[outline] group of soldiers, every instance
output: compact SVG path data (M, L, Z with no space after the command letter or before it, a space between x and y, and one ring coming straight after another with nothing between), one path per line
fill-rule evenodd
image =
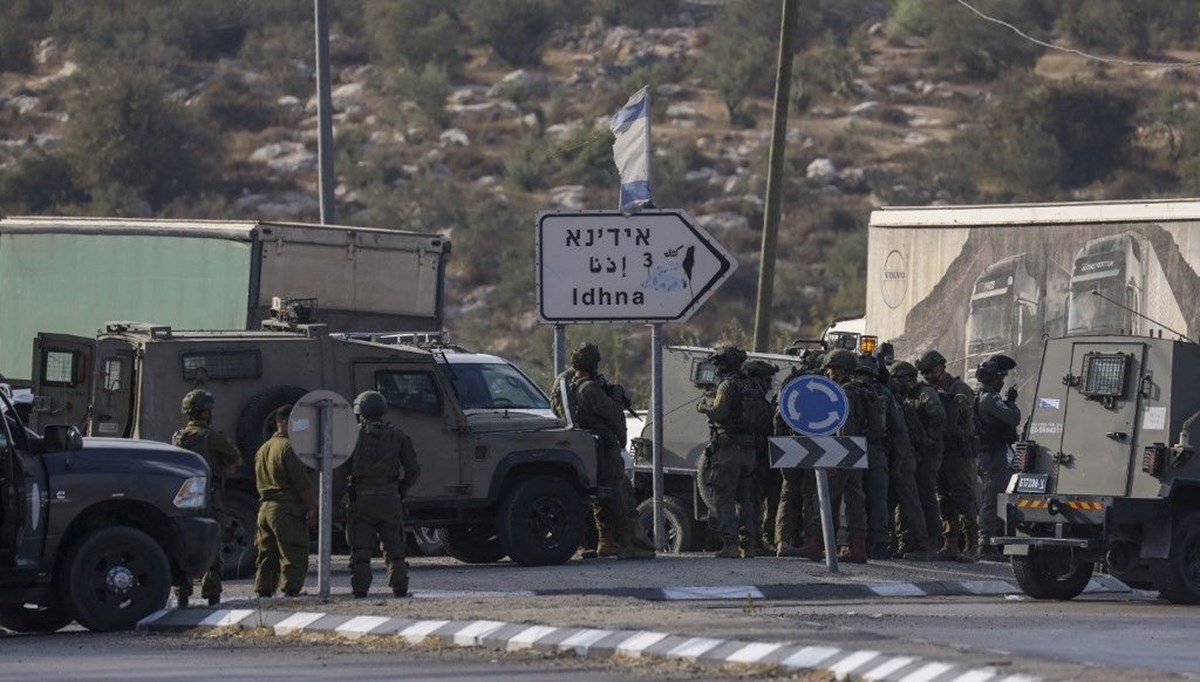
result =
M849 407L847 419L836 435L864 437L867 447L867 469L830 469L830 491L835 517L842 516L845 540L837 558L852 563L895 558L916 561L952 561L999 560L1003 557L988 541L1004 531L995 503L1010 478L1009 447L1016 439L1021 414L1015 388L1004 389L1005 378L1016 362L1000 354L977 366L978 397L963 379L948 372L944 355L932 349L913 362L893 361L886 343L873 356L836 348L822 355L817 370L843 387ZM769 469L767 437L797 435L767 401L778 368L761 360L748 360L745 351L727 345L709 356L720 378L714 392L696 405L709 419L711 440L701 479L711 492L710 528L722 541L716 557L752 557L761 551L816 560L825 559L815 475L810 469ZM763 405L768 405L775 418L763 421Z
M383 394L366 390L355 399L353 408L359 422L359 437L346 465L345 498L348 502L345 529L350 552L351 589L355 598L367 597L372 580L370 558L382 543L389 585L395 598L408 596L408 579L403 522L403 497L421 474L410 438L399 428L382 420L388 408ZM271 597L278 591L287 596L300 596L308 570L310 529L316 527L318 519L311 471L298 457L290 444L288 427L293 405L284 405L271 415L275 433L255 453L254 466L259 502L255 542L257 554L254 590L259 597ZM216 402L211 392L197 388L183 397L182 410L188 423L173 435L172 443L203 456L210 466L210 513L226 528L222 498L225 476L243 463L239 450L225 434L212 428L212 411ZM211 605L220 602L222 559L220 551L201 579L201 596ZM190 581L176 587L180 608L187 607L194 588Z

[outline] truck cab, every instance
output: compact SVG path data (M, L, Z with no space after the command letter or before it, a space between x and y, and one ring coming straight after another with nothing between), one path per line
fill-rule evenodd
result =
M1124 335L1093 335L1048 340L1023 438L1014 447L1014 474L999 501L1006 525L1005 537L992 539L1010 558L1017 579L1024 591L1035 598L1069 599L1081 593L1097 564L1133 586L1156 589L1166 598L1177 603L1200 603L1200 461L1189 441L1200 426L1200 392L1195 371L1200 365L1200 345L1187 341Z

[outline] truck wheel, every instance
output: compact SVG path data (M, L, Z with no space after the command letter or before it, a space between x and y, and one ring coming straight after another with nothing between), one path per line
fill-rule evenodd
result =
M0 605L0 626L13 632L20 633L48 633L56 631L71 623L73 618L69 610L60 604L56 603L50 605L34 606L14 604L6 604Z
M711 486L706 484L708 470L711 458L711 453L707 450L703 450L696 461L696 484L697 491L701 500L707 509L715 509L715 503Z
M1088 586L1093 570L1093 563L1072 564L1071 552L1062 550L1050 550L1030 548L1028 556L1011 556L1011 563L1016 580L1023 591L1032 598L1047 600L1070 600L1079 595Z
M449 556L468 564L485 564L498 562L507 555L493 528L470 526L453 526L436 529L436 537Z
M446 551L441 542L436 529L431 527L419 526L411 528L409 536L412 541L413 554L421 556L444 556Z
M225 519L225 527L221 547L223 566L222 578L235 579L252 577L255 571L256 551L255 541L258 501L247 493L236 490L227 490L224 497Z
M698 533L690 513L686 511L682 502L674 497L664 495L663 506L664 527L667 536L665 542L656 542L659 546L660 551L675 553L694 551ZM638 520L646 530L648 536L653 536L653 498L642 501L638 506Z
M503 547L514 561L523 566L559 565L566 562L579 547L584 535L584 504L579 494L567 481L555 476L534 476L517 481L501 503L497 517L497 534Z
M1154 585L1162 597L1176 604L1200 604L1200 511L1192 511L1183 517L1173 530L1171 544L1167 560L1151 562L1151 573Z
M140 530L126 526L112 526L93 531L84 537L69 553L64 562L65 569L61 575L60 588L64 602L68 604L81 625L93 631L113 631L133 628L142 619L166 605L171 583L171 569L165 553L152 538Z
M294 403L309 391L301 387L285 385L272 387L257 394L246 402L238 418L236 432L238 445L244 457L251 461L258 449L270 436L274 430L274 425L271 421L272 412L284 405Z

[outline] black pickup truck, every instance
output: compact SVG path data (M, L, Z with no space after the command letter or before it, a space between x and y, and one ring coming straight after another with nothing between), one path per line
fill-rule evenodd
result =
M171 586L203 573L219 548L219 525L207 517L209 468L201 456L160 442L82 437L75 426L49 425L41 436L23 426L9 398L0 393L4 414L0 419L0 627L16 632L52 632L74 621L94 631L127 630L166 604Z

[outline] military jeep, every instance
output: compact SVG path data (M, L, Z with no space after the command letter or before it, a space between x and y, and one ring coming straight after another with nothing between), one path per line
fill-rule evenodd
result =
M76 424L96 436L167 440L182 423L179 400L187 391L201 386L215 395L214 426L235 438L244 456L245 466L228 477L224 500L229 523L223 548L227 574L246 575L253 573L253 536L257 506L252 463L254 453L271 433L270 413L313 389L331 389L350 399L365 389L380 391L389 401L387 418L411 435L423 474L417 485L408 492L406 522L412 527L435 528L448 554L469 563L495 562L507 556L522 565L560 564L573 555L585 533L585 502L602 491L596 487L598 443L589 432L568 428L553 416L546 395L515 366L500 358L449 345L439 333L385 334L327 334L322 325L282 323L260 331L184 331L142 322L110 322L95 339L43 333L34 342L35 424Z
M1010 558L1017 582L1029 596L1041 599L1072 599L1085 589L1096 565L1105 565L1111 574L1138 588L1153 588L1172 603L1200 603L1200 462L1189 439L1200 425L1200 344L1140 336L1102 335L1048 340L1037 382L1033 409L1013 453L1014 474L998 505L1006 524L1005 537L992 538Z

